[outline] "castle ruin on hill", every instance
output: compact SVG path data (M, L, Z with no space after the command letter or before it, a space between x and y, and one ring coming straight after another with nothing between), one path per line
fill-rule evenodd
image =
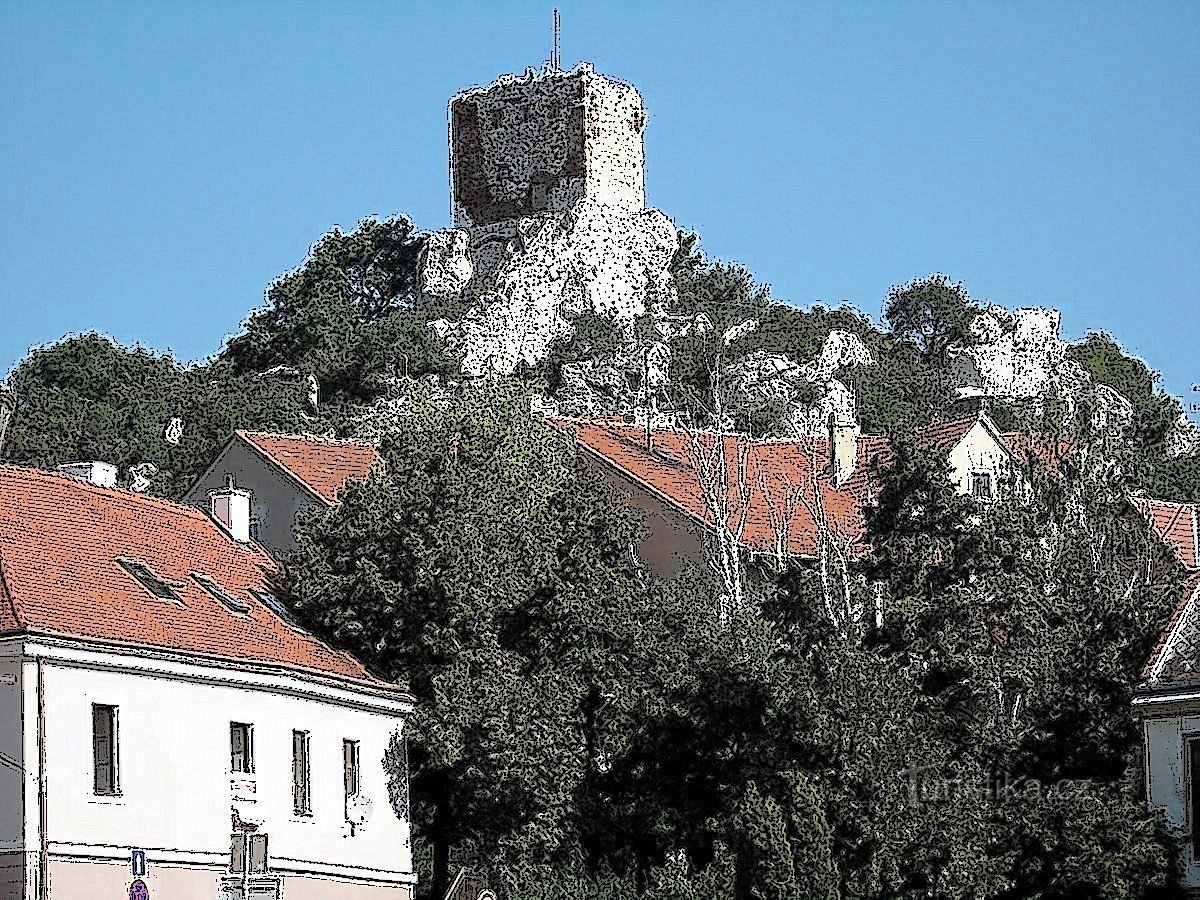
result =
M637 88L598 73L586 62L570 71L528 69L524 76L504 75L491 85L462 92L450 102L450 157L454 227L431 235L421 266L422 292L429 298L465 300L466 312L457 322L441 321L434 324L449 346L461 355L464 374L507 373L542 360L554 342L571 334L571 320L585 313L604 315L618 327L656 306L668 307L674 295L668 268L679 245L675 226L663 212L645 207L643 132L648 118Z

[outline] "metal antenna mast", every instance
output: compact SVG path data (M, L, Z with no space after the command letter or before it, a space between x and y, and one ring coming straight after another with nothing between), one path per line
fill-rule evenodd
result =
M550 70L556 72L561 71L560 64L561 61L559 48L560 36L560 16L558 8L553 8L553 15L552 42L552 52L550 64Z

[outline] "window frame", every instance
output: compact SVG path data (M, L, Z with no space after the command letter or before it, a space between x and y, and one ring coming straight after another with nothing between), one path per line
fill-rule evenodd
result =
M92 713L92 735L93 797L121 797L119 751L119 727L118 706L113 704L92 703L91 707ZM99 714L105 714L108 730L107 739L108 743L106 765L109 773L107 787L102 789L100 782L101 763L100 734L97 726L100 721Z
M208 595L222 604L225 608L239 616L246 617L250 614L250 606L234 597L210 576L201 572L192 572L191 577L201 588Z
M176 591L176 584L160 576L147 564L138 560L122 557L115 560L120 567L139 584L139 586L158 601L183 605L183 601Z
M972 471L970 475L970 494L973 499L987 501L995 498L995 489L993 476L991 472L979 471ZM978 486L981 482L986 485L986 493L980 493Z
M348 814L349 808L349 803L352 797L361 794L362 788L361 761L361 741L345 738L342 743L343 777L344 798ZM353 792L350 788L353 780Z
M1186 795L1187 802L1186 817L1189 835L1189 844L1194 862L1200 861L1200 734L1184 735L1185 753Z
M309 817L313 815L311 767L311 732L293 728L292 735L292 775L293 815L297 817Z
M251 775L255 774L254 745L254 727L252 723L230 721L230 775ZM242 754L245 767L240 769L235 766L236 759L233 741L236 729L241 729L244 736Z

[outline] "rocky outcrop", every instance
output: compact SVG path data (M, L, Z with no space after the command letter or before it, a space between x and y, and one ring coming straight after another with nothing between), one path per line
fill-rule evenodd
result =
M1010 311L993 304L971 321L971 344L950 348L951 363L960 394L966 397L984 397L1031 403L1041 410L1052 400L1070 417L1083 408L1095 427L1114 433L1124 433L1133 425L1134 409L1128 399L1112 388L1095 382L1088 371L1069 355L1069 344L1060 337L1061 315L1058 310L1043 308L1023 308Z
M464 374L476 376L492 372L506 374L544 359L552 344L571 335L571 319L587 311L613 319L615 328L645 314L651 304L669 305L674 296L668 266L678 247L677 230L664 213L648 209L631 216L586 198L568 213L535 216L475 229L439 233L431 238L422 267L422 284L429 297L465 296L473 301L464 317L456 322L440 321L435 325L451 349L460 355Z
M769 433L780 436L823 435L832 416L838 425L857 425L856 401L852 390L838 377L844 370L875 364L870 351L854 333L834 329L827 337L817 357L805 363L796 363L786 355L758 351L742 358L727 368L722 381L723 403L728 410L739 411L770 422Z

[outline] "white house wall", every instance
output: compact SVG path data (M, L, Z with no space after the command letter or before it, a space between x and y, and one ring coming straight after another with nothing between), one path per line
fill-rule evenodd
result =
M296 549L294 529L297 515L315 501L310 494L293 479L268 462L239 438L235 438L184 497L184 502L208 509L209 503L208 494L225 486L227 474L233 474L237 486L252 491L251 516L258 524L258 542L270 552L275 554Z
M991 476L991 481L994 491L999 484L1010 458L1007 449L999 443L987 427L977 421L951 450L949 460L952 470L952 479L960 493L970 493L972 474L985 473Z
M25 778L25 758L23 716L23 683L18 643L0 643L0 857L0 898L19 897L25 881L23 782Z
M236 803L244 820L262 822L273 872L284 875L284 897L320 896L311 887L323 885L327 896L407 898L413 881L410 836L406 810L392 809L384 758L402 728L398 715L385 709L363 709L282 690L258 688L227 672L229 683L206 683L187 676L188 668L162 665L147 674L98 666L96 655L75 654L79 659L46 659L44 672L47 778L47 830L52 900L100 896L78 891L109 882L127 885L130 848L146 850L150 896L217 898L218 877L228 870L232 806ZM92 780L92 703L118 707L118 797L95 797ZM342 739L359 740L362 791L374 804L369 818L352 837L344 811ZM310 732L312 816L297 816L292 809L292 729ZM244 722L254 726L254 775L230 775L230 722ZM37 808L26 803L26 848L38 849ZM114 656L110 661L128 667L131 661Z

